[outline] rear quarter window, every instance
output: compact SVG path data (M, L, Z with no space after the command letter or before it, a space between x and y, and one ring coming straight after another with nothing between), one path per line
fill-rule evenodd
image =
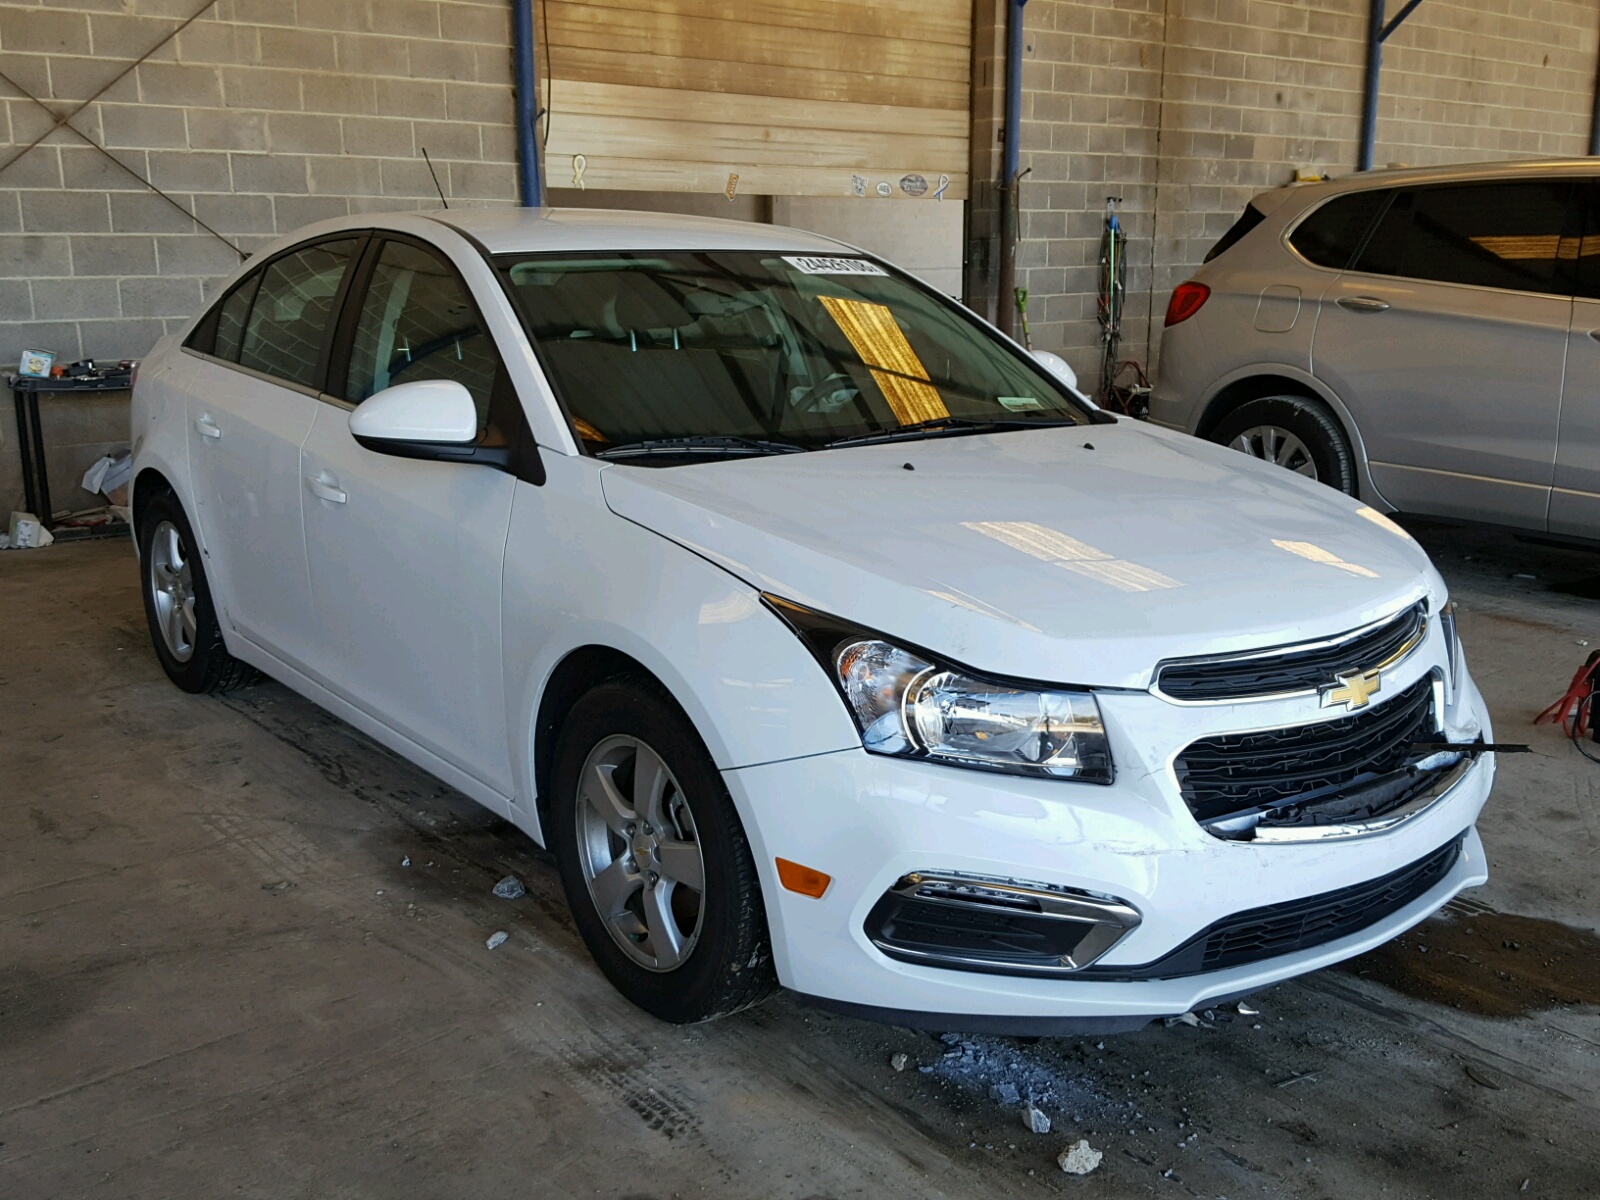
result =
M1300 222L1290 237L1290 245L1307 261L1319 266L1340 270L1345 269L1360 249L1374 220L1386 205L1392 193L1389 189L1377 189L1337 197L1318 208Z
M1266 216L1252 203L1247 205L1242 214L1222 237L1218 240L1204 257L1203 262L1209 263L1227 251L1261 223Z

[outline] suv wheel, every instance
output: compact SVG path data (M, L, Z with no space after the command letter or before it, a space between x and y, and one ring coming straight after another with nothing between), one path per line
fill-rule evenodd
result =
M1285 395L1252 400L1227 416L1210 433L1211 440L1318 481L1350 495L1356 494L1356 476L1352 452L1343 432L1334 418L1319 403L1301 396Z
M181 505L171 492L162 491L139 505L137 525L144 606L155 652L166 674L177 686L190 693L217 693L253 682L259 677L255 669L229 655L226 649L195 537Z
M603 973L629 1001L673 1024L698 1022L733 1013L765 998L776 986L760 886L749 845L717 769L688 718L651 680L626 677L600 684L575 703L558 737L552 771L551 832L564 889L579 932Z

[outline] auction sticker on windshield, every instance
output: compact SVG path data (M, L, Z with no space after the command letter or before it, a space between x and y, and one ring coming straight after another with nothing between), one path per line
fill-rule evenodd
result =
M813 275L857 275L886 276L887 272L871 261L859 258L802 256L785 256L783 260L803 273Z

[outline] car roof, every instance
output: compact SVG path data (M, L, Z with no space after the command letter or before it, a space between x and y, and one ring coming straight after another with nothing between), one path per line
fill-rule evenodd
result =
M749 250L809 254L836 254L845 246L836 240L789 227L734 220L641 211L599 209L498 207L494 208L454 208L419 214L451 227L482 244L490 253L638 250Z
M1573 159L1532 159L1453 164L1425 167L1393 167L1356 173L1325 182L1289 184L1260 194L1258 206L1267 212L1292 195L1330 195L1370 189L1429 183L1470 182L1545 176L1600 176L1600 161L1590 158Z

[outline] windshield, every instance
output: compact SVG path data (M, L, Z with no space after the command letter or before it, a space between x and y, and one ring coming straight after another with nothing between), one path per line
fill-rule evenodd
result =
M826 258L759 252L667 252L501 256L497 261L553 388L587 451L606 457L626 457L634 450L665 451L664 464L705 455L791 452L876 436L938 436L1031 424L1083 423L1096 418L1042 368L1009 348L955 304L861 257Z

